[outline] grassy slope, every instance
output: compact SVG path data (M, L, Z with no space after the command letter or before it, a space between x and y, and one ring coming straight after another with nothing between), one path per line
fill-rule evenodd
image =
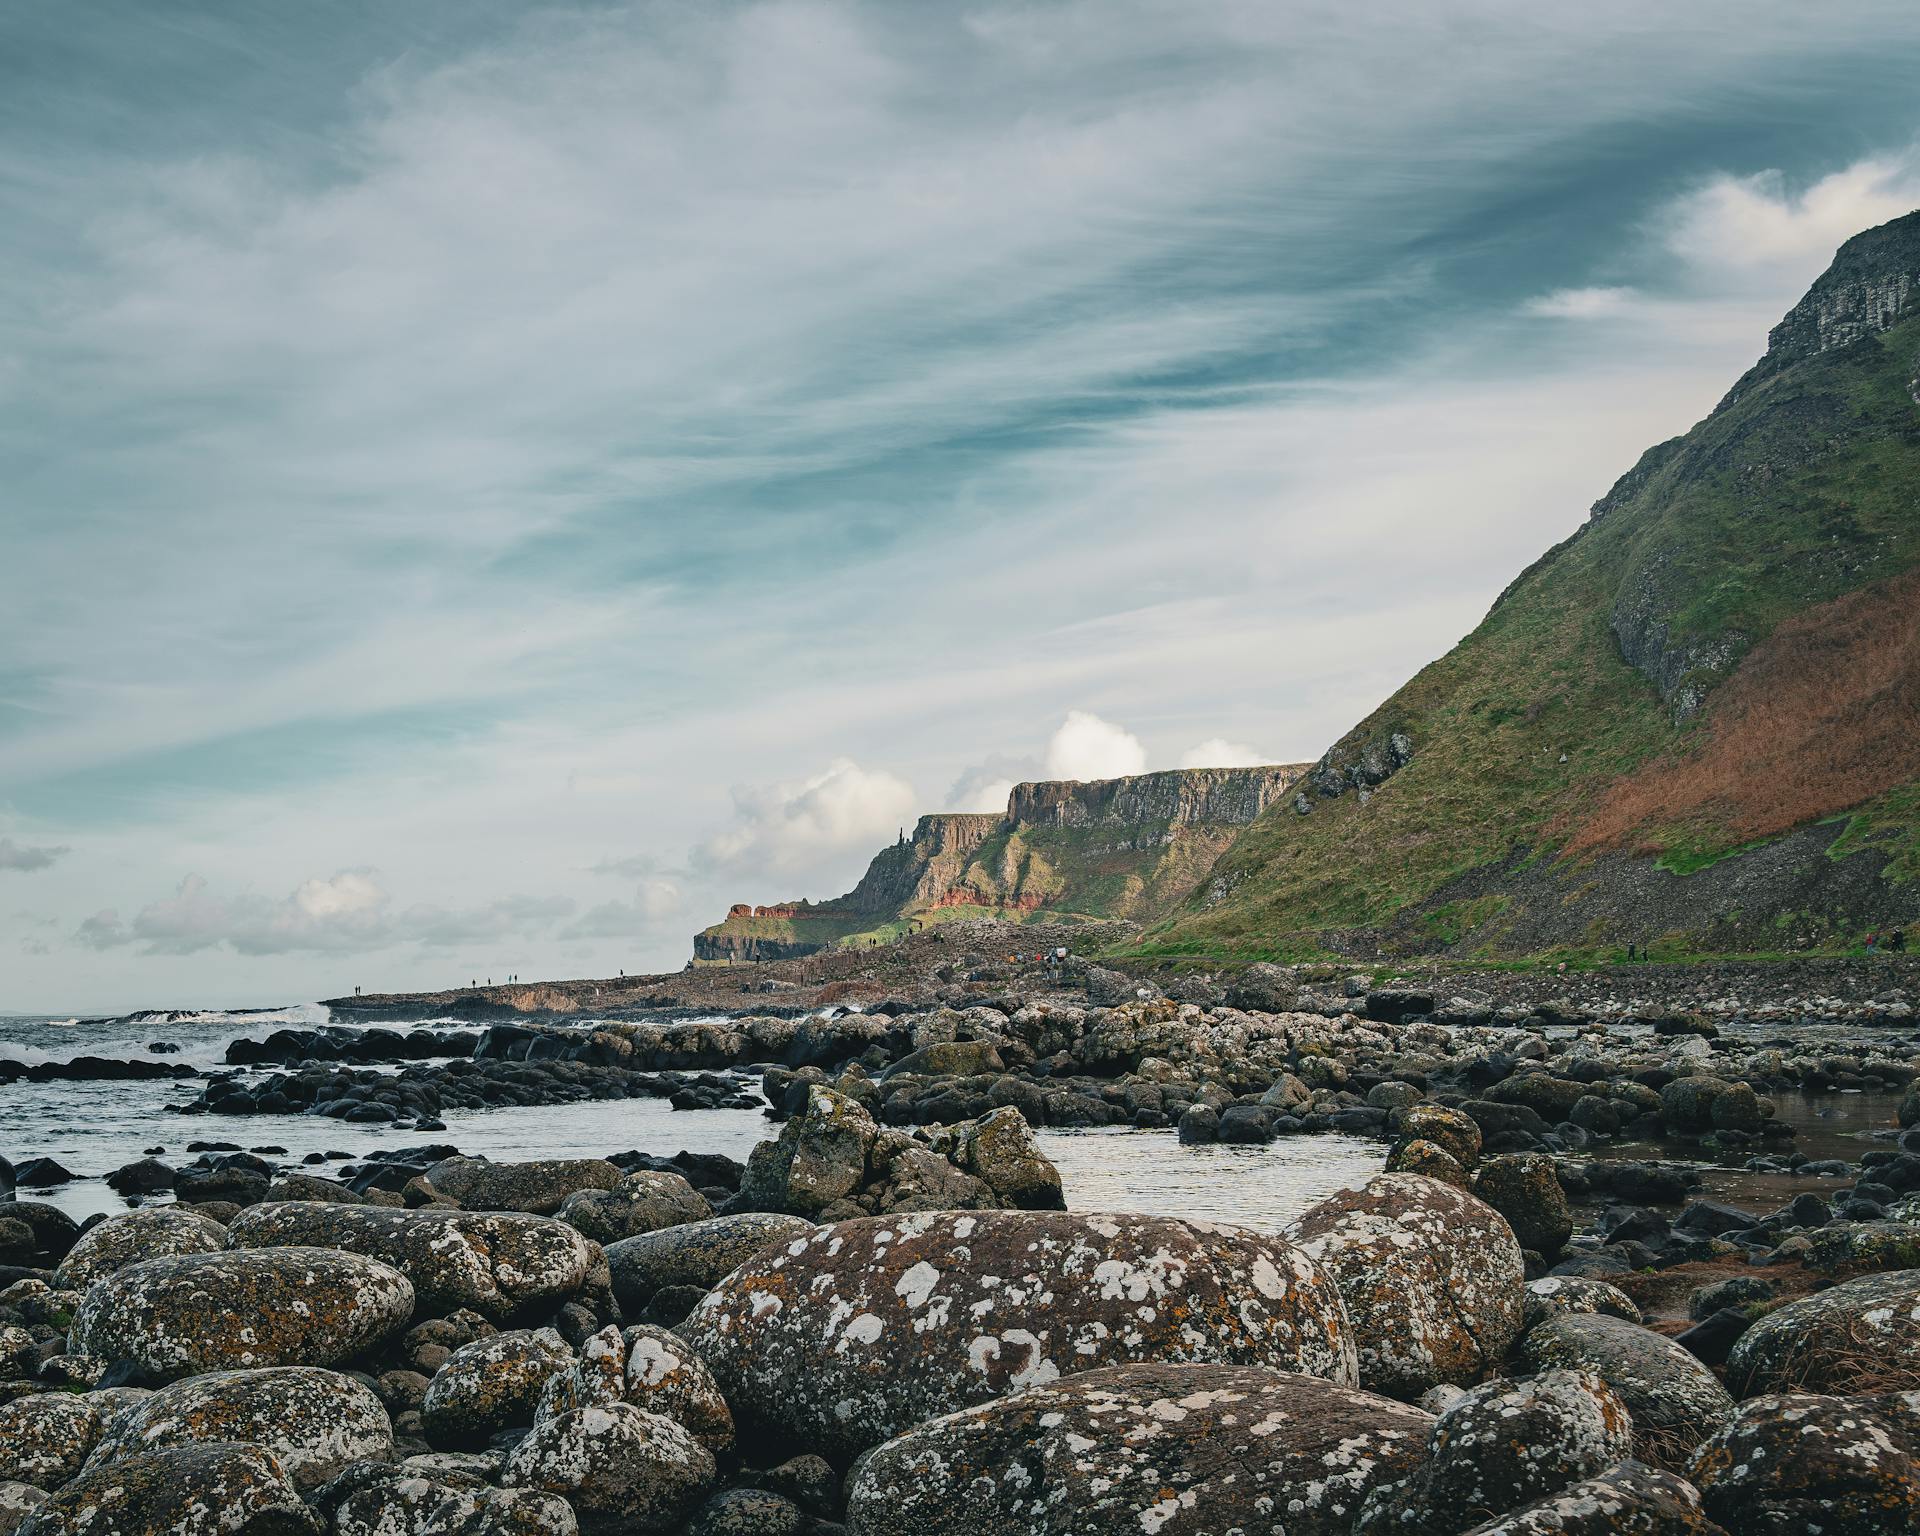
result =
M1408 683L1334 749L1335 760L1397 729L1413 738L1416 756L1363 805L1355 794L1321 800L1307 817L1279 805L1246 831L1216 868L1231 894L1209 907L1204 886L1186 911L1148 936L1149 952L1288 956L1316 953L1319 930L1380 923L1470 870L1520 854L1552 858L1599 794L1623 776L1685 756L1714 722L1712 695L1703 719L1678 727L1650 682L1622 660L1608 621L1622 585L1657 564L1673 638L1759 641L1790 617L1920 561L1920 412L1908 392L1920 343L1920 319L1790 367L1643 460L1614 493L1610 510L1524 573L1471 636ZM1908 870L1920 855L1914 773L1858 811L1851 839L1878 838ZM1682 826L1634 826L1635 842L1694 860L1715 857L1747 840L1726 821L1695 815ZM1450 943L1499 910L1497 899L1476 911L1436 914Z

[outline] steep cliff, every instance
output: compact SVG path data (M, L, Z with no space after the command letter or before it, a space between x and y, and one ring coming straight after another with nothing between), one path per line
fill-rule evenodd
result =
M1232 839L1300 779L1300 765L1251 768L1176 770L1094 782L1060 781L1019 784L1012 790L1006 814L937 814L920 817L912 834L877 854L855 889L831 902L734 907L725 920L695 936L695 958L709 962L783 958L836 944L888 937L929 923L966 918L1150 918L1175 909Z
M1920 213L1857 236L1770 335L1767 352L1702 423L1648 452L1595 506L1582 528L1520 574L1469 637L1407 684L1325 754L1293 797L1252 825L1146 947L1162 952L1240 955L1605 952L1632 942L1672 951L1792 949L1832 944L1920 919Z

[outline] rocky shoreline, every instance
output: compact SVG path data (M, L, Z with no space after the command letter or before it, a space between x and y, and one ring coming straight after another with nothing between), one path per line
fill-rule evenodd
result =
M176 1109L200 1117L306 1115L431 1131L440 1107L650 1095L687 1109L762 1102L781 1128L743 1163L709 1153L489 1164L442 1142L286 1162L210 1140L111 1174L133 1210L81 1224L22 1190L56 1184L61 1172L29 1158L0 1180L0 1532L640 1533L712 1535L1279 1531L1343 1536L1787 1530L1817 1511L1847 1533L1913 1531L1920 1514L1920 1048L1903 972L1794 971L1735 994L1740 974L1692 977L1683 988L1559 974L1424 981L1256 966L1222 977L1019 962L985 953L937 961L895 994L703 1018L526 1012L479 1029L289 1031L236 1045L230 1067L182 1085ZM1334 1131L1375 1141L1383 1170L1270 1235L1158 1214L1072 1212L1036 1128L1123 1125L1199 1141L1262 1143ZM1849 1158L1808 1156L1776 1109L1780 1094L1875 1092L1892 1122ZM1794 1192L1763 1211L1700 1197L1702 1162L1780 1176Z

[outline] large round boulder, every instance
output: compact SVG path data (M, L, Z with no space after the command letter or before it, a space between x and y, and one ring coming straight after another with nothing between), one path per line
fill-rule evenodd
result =
M83 1232L64 1258L53 1278L58 1289L85 1291L92 1283L139 1261L174 1255L215 1252L226 1247L226 1231L220 1224L186 1206L160 1206L114 1215Z
M270 1452L297 1488L313 1488L358 1460L386 1460L393 1451L392 1428L386 1411L370 1388L350 1375L311 1367L293 1366L202 1374L171 1383L117 1415L89 1460L90 1469L133 1455L180 1446L210 1443L248 1443Z
M1601 1379L1588 1373L1556 1370L1518 1381L1497 1380L1468 1391L1446 1409L1433 1426L1426 1459L1407 1482L1372 1496L1354 1536L1453 1536L1487 1514L1508 1512L1612 1467L1632 1454L1632 1420L1623 1402Z
M508 1211L552 1216L575 1192L592 1189L609 1190L618 1187L623 1177L616 1165L601 1159L553 1159L501 1164L475 1158L453 1157L433 1165L424 1176L436 1193L449 1197L470 1211Z
M657 1291L671 1287L707 1289L762 1249L814 1232L815 1224L805 1218L777 1213L750 1212L722 1216L663 1229L614 1242L605 1249L615 1294L629 1317L645 1306Z
M1833 1531L1848 1536L1897 1536L1920 1529L1920 1393L1851 1398L1796 1393L1755 1398L1740 1405L1737 1416L1697 1451L1690 1470L1708 1514L1733 1530L1778 1533Z
M734 1426L729 1406L711 1371L685 1340L670 1331L646 1325L636 1325L623 1332L625 1400L637 1407L674 1419L718 1455L733 1449Z
M1590 1372L1604 1380L1626 1405L1633 1419L1635 1456L1667 1470L1683 1470L1697 1447L1732 1418L1734 1405L1725 1388L1697 1358L1671 1340L1627 1320L1602 1313L1560 1316L1546 1321L1525 1335L1520 1354L1528 1367L1539 1372L1557 1367Z
M1507 1221L1485 1203L1445 1183L1413 1174L1380 1174L1311 1208L1291 1231L1301 1248L1338 1286L1350 1316L1359 1353L1360 1383L1371 1390L1409 1400L1442 1383L1461 1385L1479 1381L1497 1368L1520 1329L1524 1299L1524 1260Z
M499 1490L471 1477L416 1466L411 1462L398 1466L365 1466L355 1470L354 1484L331 1499L333 1536L577 1536L579 1528L570 1506L558 1496L534 1490Z
M138 1455L87 1470L38 1506L19 1527L18 1536L318 1536L323 1527L271 1455L255 1445L187 1446Z
M82 1470L102 1431L102 1417L97 1406L83 1396L64 1393L34 1393L0 1406L0 1476L45 1489L57 1488Z
M368 1352L405 1327L413 1312L414 1291L404 1275L387 1265L354 1253L300 1247L174 1256L135 1263L92 1286L75 1315L70 1334L71 1352L131 1363L143 1376L159 1382L210 1371L289 1364L336 1365Z
M1727 1382L1739 1396L1809 1387L1842 1393L1884 1384L1920 1388L1920 1269L1859 1277L1778 1308L1749 1327L1734 1345L1727 1363Z
M1285 1530L1288 1536L1347 1536L1358 1508L1372 1490L1406 1476L1420 1461L1431 1418L1419 1410L1322 1379L1256 1367L1156 1364L1118 1366L1086 1372L925 1422L863 1456L849 1477L847 1523L854 1536L1193 1536L1219 1532Z
M574 1354L557 1331L544 1328L536 1331L508 1331L456 1348L430 1381L420 1410L427 1440L439 1449L483 1448L496 1432L515 1424L531 1424L542 1392L550 1378L574 1364Z
M992 1211L927 1213L844 1221L763 1251L733 1272L698 1305L679 1330L712 1368L743 1429L782 1444L844 1460L930 1417L1083 1370L1142 1360L1273 1366L1352 1385L1356 1363L1340 1293L1300 1250L1281 1239L1204 1223L1138 1215Z
M562 1496L572 1507L586 1536L634 1536L675 1529L711 1488L716 1472L713 1456L677 1422L624 1404L577 1409L541 1423L514 1447L499 1481L503 1487L535 1489Z
M630 1173L613 1189L584 1189L569 1195L559 1210L559 1217L594 1241L605 1244L652 1231L711 1218L713 1212L708 1202L683 1176L669 1172L642 1170Z
M1676 1475L1629 1460L1601 1474L1583 1480L1514 1511L1472 1527L1464 1536L1729 1536L1704 1514L1697 1489Z
M1519 1153L1487 1157L1473 1177L1473 1192L1505 1218L1522 1248L1549 1257L1558 1254L1572 1234L1574 1224L1569 1203L1557 1177L1555 1160L1542 1153Z
M413 1284L422 1316L444 1315L464 1306L502 1324L533 1313L550 1313L585 1288L597 1261L597 1249L573 1227L556 1219L525 1214L424 1209L414 1210L308 1202L285 1202L249 1207L230 1226L230 1243L237 1249L311 1244L375 1258L403 1273Z

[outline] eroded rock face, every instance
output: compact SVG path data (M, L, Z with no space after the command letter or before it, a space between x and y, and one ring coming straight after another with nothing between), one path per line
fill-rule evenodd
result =
M1531 1370L1562 1368L1589 1371L1603 1379L1626 1405L1633 1419L1635 1455L1656 1466L1683 1470L1695 1449L1733 1416L1733 1402L1724 1387L1698 1359L1672 1341L1621 1318L1598 1313L1555 1317L1526 1334L1520 1355Z
M428 1443L445 1450L483 1447L497 1431L516 1424L530 1424L544 1388L552 1376L574 1365L574 1353L555 1330L542 1329L535 1331L509 1331L456 1348L430 1381L420 1411Z
M671 1286L692 1286L706 1290L761 1249L814 1232L816 1225L807 1219L783 1214L754 1212L718 1217L645 1234L610 1244L605 1250L615 1293L630 1317L659 1290Z
M183 1255L144 1261L122 1269L91 1287L74 1317L69 1352L133 1363L149 1380L165 1381L210 1371L293 1364L338 1365L369 1351L406 1326L413 1312L414 1291L404 1275L390 1266L354 1253L295 1247L257 1251Z
M1290 1536L1346 1536L1367 1493L1414 1470L1432 1420L1421 1411L1325 1380L1257 1367L1139 1364L1091 1371L923 1423L867 1454L849 1478L847 1521L853 1536L1128 1536L1283 1530Z
M1853 1536L1888 1536L1920 1530L1920 1391L1874 1397L1848 1398L1798 1393L1760 1397L1741 1404L1736 1418L1699 1449L1690 1469L1708 1515L1737 1532L1833 1532Z
M1412 1174L1381 1174L1310 1209L1292 1229L1297 1243L1338 1285L1352 1322L1359 1353L1361 1385L1409 1401L1441 1382L1462 1385L1481 1380L1498 1366L1519 1331L1523 1310L1524 1267L1520 1248L1505 1220L1488 1205L1452 1186Z
M102 1431L102 1419L98 1408L85 1397L62 1393L37 1393L0 1406L0 1475L46 1490L57 1488L81 1471Z
M1515 1511L1472 1527L1464 1536L1729 1536L1703 1513L1698 1492L1681 1477L1630 1460L1598 1476L1584 1480Z
M535 1489L565 1497L588 1536L631 1536L673 1529L707 1493L716 1475L712 1456L679 1423L625 1404L578 1409L542 1423L515 1447L501 1476L502 1487Z
M1841 1391L1869 1382L1885 1382L1895 1372L1920 1380L1920 1271L1908 1270L1859 1278L1783 1306L1751 1325L1734 1345L1727 1364L1728 1383L1740 1396L1812 1386Z
M725 1278L678 1330L713 1370L744 1431L843 1460L933 1416L1082 1370L1138 1360L1268 1365L1352 1385L1356 1367L1345 1311L1336 1289L1299 1249L1282 1240L1235 1229L1144 1215L999 1212L915 1214L840 1222L762 1252Z
M1454 1536L1485 1514L1509 1512L1611 1468L1632 1454L1632 1422L1624 1403L1601 1379L1588 1373L1555 1369L1521 1381L1492 1381L1461 1396L1434 1422L1426 1459L1404 1485L1374 1494L1355 1528L1355 1536Z
M116 1417L88 1463L90 1469L133 1455L179 1446L209 1443L248 1443L270 1452L296 1488L311 1489L358 1460L385 1460L392 1454L392 1430L387 1413L373 1393L357 1379L338 1372L297 1366L211 1373L180 1380L152 1394Z
M19 1536L233 1536L320 1536L321 1524L269 1453L250 1445L193 1446L146 1453L87 1470L35 1508L19 1528Z
M96 1281L136 1262L172 1255L215 1252L226 1247L226 1228L189 1208L163 1205L113 1216L82 1233L57 1270L53 1281L58 1288L83 1291Z
M436 1316L467 1306L500 1324L525 1314L551 1311L586 1287L597 1258L594 1246L568 1223L525 1214L424 1209L414 1210L301 1202L254 1206L234 1218L228 1239L236 1249L311 1244L375 1258L399 1271L412 1283L422 1316Z

